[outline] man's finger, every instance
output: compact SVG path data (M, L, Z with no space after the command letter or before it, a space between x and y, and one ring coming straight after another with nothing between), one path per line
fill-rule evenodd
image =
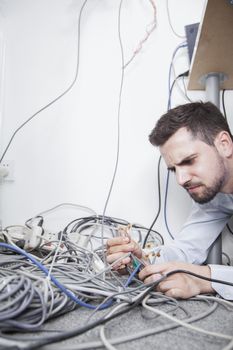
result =
M171 297L177 299L186 299L186 298L182 290L178 288L173 288L171 289L170 289L167 291L165 293L166 296Z
M137 246L136 243L132 242L130 242L130 243L122 245L117 245L109 247L108 247L107 251L107 255L115 254L116 253L121 252L125 253L129 252L133 252L137 250Z
M166 279L159 283L159 284L156 288L158 292L160 292L164 293L170 290L175 288L176 286L176 282L175 284L173 280L168 280Z
M123 256L125 256L125 254L121 252L117 252L117 253L109 255L107 255L106 259L109 264L113 263L114 262L120 258L122 257L121 261L120 259L119 261L119 265L118 263L119 267L121 264L128 264L130 261L131 260L130 257L124 257L123 259Z
M163 273L165 269L163 264L158 264L160 265L147 265L144 269L143 268L139 274L139 278L142 280L146 279L149 276L155 274L159 274L161 276Z
M144 283L147 284L153 283L156 282L156 281L161 279L162 275L160 274L153 274L143 280Z
M122 236L118 236L113 238L112 238L107 241L107 246L110 247L117 245L122 245L126 244L130 242L130 238L128 236L124 237Z

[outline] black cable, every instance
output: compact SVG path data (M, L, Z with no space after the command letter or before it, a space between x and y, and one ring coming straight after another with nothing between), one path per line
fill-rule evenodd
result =
M172 239L174 239L174 237L172 234L170 229L169 228L167 220L167 200L169 181L169 171L167 174L167 178L165 194L164 207L164 219L167 231ZM171 107L171 98L173 89L178 79L186 77L189 75L189 70L186 71L180 74L174 79L170 88L169 91L168 103L167 107L168 111Z
M67 224L63 231L64 236L68 234L68 230L69 228L69 232L76 232L79 228L79 233L80 233L85 229L89 227L88 223L90 223L90 226L96 223L108 225L110 230L114 228L117 229L118 225L122 225L126 226L130 224L130 222L124 219L117 218L108 216L97 215L95 216L90 216L78 218L73 220ZM137 230L144 229L142 230L147 230L149 229L144 226L140 226L142 225L132 223L132 228ZM162 235L157 231L151 228L149 230L154 233L160 238L161 242L162 245L164 242ZM74 224L73 227L69 227L73 224ZM82 228L83 225L85 225L85 228ZM38 218L38 215L37 217L34 218ZM27 222L28 223L29 219Z
M223 89L222 92L222 103L223 113L226 120L227 120L227 117L225 105L225 93L226 89Z
M189 70L186 71L180 74L176 77L174 79L172 85L170 85L170 79L172 63L174 58L174 54L173 53L173 58L171 64L170 63L169 76L169 93L167 105L167 110L170 110L171 106L171 98L173 89L175 84L178 80L179 79L185 77L187 77L189 74ZM176 52L178 48L184 47L182 46L178 47L175 51ZM188 99L188 96L187 97Z
M88 0L85 0L82 6L79 14L78 25L78 47L77 62L76 67L75 76L72 82L68 88L62 93L36 112L24 122L15 130L8 143L0 159L0 165L4 158L13 140L18 132L29 122L33 119L40 113L52 105L60 99L71 90L75 83L77 79L79 70L79 62L80 42L80 32L81 16L84 8Z
M143 242L142 248L145 248L146 244L147 241L151 231L153 227L159 216L161 209L161 192L160 175L160 166L162 157L160 155L157 168L158 187L158 196L159 204L157 213L146 235Z
M176 80L182 77L188 77L189 73L189 70L186 71L178 75L175 79Z
M31 229L32 227L30 224L31 221L37 219L38 219L37 225L41 227L42 227L44 220L44 219L41 215L37 215L39 216L36 216L27 220L25 223L25 227L26 226Z
M139 305L144 298L146 296L161 282L165 279L170 276L178 273L182 273L190 275L207 281L233 286L233 283L226 281L215 279L209 278L189 271L181 269L177 269L169 272L161 277L160 279L150 284L148 289L134 302L128 306L112 315L105 318L102 318L86 325L77 329L76 329L49 337L41 339L31 343L25 344L21 348L20 345L11 349L18 350L29 350L38 349L42 346L59 342L63 340L71 338L83 334L89 330L106 323L111 320L116 318L130 311Z
M226 224L226 226L230 233L233 234L233 232L229 225L230 224Z
M184 94L188 101L191 103L193 102L189 97L187 93L187 89L184 81L185 77L184 75L182 78L182 80L184 88Z
M211 282L222 284L226 285L231 286L233 287L233 283L231 282L226 281L217 279L210 278L194 273L193 272L181 269L177 269L167 273L166 276L166 277L170 277L168 276L179 273L183 273L188 274L201 279Z
M149 229L145 227L135 226L137 225L132 225L133 228L137 228L146 230L150 230L150 234L151 232L154 233L159 236L159 237L161 241L161 245L165 244L164 243L164 240L161 234L156 230L151 228Z
M61 334L57 334L54 336L38 340L29 344L25 344L23 348L21 347L16 348L14 349L20 350L22 349L27 350L31 350L40 348L42 346L59 342L60 341L74 337L83 334L89 330L106 323L111 320L116 318L130 311L140 304L140 303L146 295L150 293L150 291L156 287L159 283L167 277L168 276L163 276L163 277L151 284L149 288L141 295L139 299L123 309L108 317L104 318L102 318L77 329L72 330Z
M121 70L120 85L118 101L117 116L117 142L116 157L115 162L114 169L110 185L104 205L102 217L102 229L101 233L102 241L102 246L104 250L104 247L103 233L104 219L106 214L107 208L113 188L115 181L118 168L120 153L120 121L121 113L122 97L124 81L125 74L124 65L125 60L124 57L124 50L121 35L121 13L123 0L120 0L118 12L118 35L120 47L121 65ZM106 260L105 255L103 249L103 259L106 266Z

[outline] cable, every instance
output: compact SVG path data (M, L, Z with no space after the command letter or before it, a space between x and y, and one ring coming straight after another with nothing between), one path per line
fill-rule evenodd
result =
M118 103L117 122L117 144L116 157L114 169L112 178L108 192L106 200L104 206L102 217L102 229L101 233L102 241L102 246L104 250L103 231L103 226L105 221L104 220L107 208L108 203L110 198L115 180L118 167L120 151L120 123L121 101L123 88L124 76L124 55L123 46L122 42L120 29L121 27L121 12L123 0L120 0L118 14L118 34L120 47L121 57L121 68L122 66L121 73L120 86ZM103 249L103 255L105 264L106 266L106 261L104 251Z
M198 299L203 299L212 300L220 304L225 306L226 308L232 312L233 304L233 302L231 302L229 301L216 296L203 295L199 295L195 297Z
M232 339L227 346L222 349L223 350L229 350L233 349L233 337Z
M153 8L153 19L152 23L149 25L150 27L151 28L146 30L147 33L145 37L140 41L138 46L134 51L133 55L132 56L127 63L124 64L124 69L131 63L136 56L141 50L143 46L143 45L148 39L154 30L155 30L157 22L156 19L156 6L154 0L149 0L149 1Z
M155 282L144 292L142 294L138 300L134 302L134 303L115 313L110 316L105 317L93 322L74 330L46 338L41 339L27 345L26 344L24 350L31 349L29 350L37 349L42 346L45 345L58 342L72 337L80 335L86 332L91 329L92 329L109 321L126 313L134 308L139 305L141 301L160 281L164 279L164 278L159 279L161 280Z
M72 337L81 335L89 330L94 328L122 315L133 309L140 304L147 295L161 282L168 277L174 274L179 273L183 273L191 275L201 279L207 280L212 282L224 284L233 286L233 283L225 281L214 279L209 278L184 270L180 269L176 270L170 272L163 276L158 280L149 285L149 286L140 296L137 300L128 306L121 310L109 316L107 316L98 320L76 329L60 334L38 340L33 343L31 343L24 347L25 350L29 350L37 349L42 346L58 342ZM230 339L232 339L232 335L231 337Z
M49 272L45 266L40 263L31 255L19 248L14 246L10 246L9 244L4 243L0 243L0 247L1 247L12 250L24 256L29 259L41 270L48 276L49 274ZM53 283L71 299L81 306L83 306L91 309L95 309L96 307L92 305L86 303L79 299L68 290L52 275L50 275L50 278ZM108 307L110 305L103 305L102 308Z
M181 269L176 269L178 270L174 270L170 272L163 276L170 277L168 276L173 275L178 273L182 273L190 275L204 280L212 282L226 285L231 286L233 286L233 283L227 281L216 279L210 278L194 273L193 272Z
M158 162L157 168L157 172L158 190L158 201L159 199L158 209L157 213L146 235L143 242L142 248L145 248L147 241L151 231L152 231L153 227L159 216L161 209L161 193L160 176L160 166L162 157L160 155Z
M97 214L94 210L88 207L72 203L62 203L60 204L55 206L51 208L41 212L35 216L38 217L43 217L48 214L49 214L55 210L56 210L63 207L73 207L79 210L85 211L89 213L93 216L96 216Z
M178 51L182 48L183 48L187 47L187 43L185 42L176 47L173 53L169 69L168 82L168 92L169 90L168 98L167 109L168 111L171 107L171 102L172 92L174 87L177 80L183 77L185 77L189 75L189 70L186 71L180 74L174 79L172 85L171 82L171 72L173 64L174 59ZM169 183L169 177L170 175L168 170L167 175L165 191L164 208L164 216L165 224L167 231L172 239L174 239L174 237L169 228L167 218L167 199Z
M112 345L108 340L107 340L104 329L104 326L102 326L100 330L100 337L107 350L118 350L113 346Z
M227 261L226 265L231 266L231 260L228 254L224 252L222 252L222 256L224 256L227 260Z
M184 78L188 76L189 72L189 70L185 71L185 72L180 74L174 79L172 84L170 88L169 95L169 100L168 109L170 109L171 105L171 100L173 89L175 85L178 86L179 86L178 84L178 80L182 78L184 79ZM185 93L182 91L183 92L186 99L190 102L192 102L187 95L187 93Z
M233 233L233 232L228 223L227 222L226 226L228 230L232 235Z
M169 184L169 180L170 174L168 170L167 172L166 185L165 190L164 209L164 216L165 224L167 231L172 239L174 239L174 237L169 228L167 220L167 200ZM169 89L168 108L168 111L171 107L171 102L172 92L176 82L177 82L177 80L183 77L187 77L189 74L189 70L185 71L185 72L178 75L173 81L172 85L170 86L170 72L172 70L169 70L169 84L170 88ZM171 66L173 61L173 60L177 52L180 48L185 47L188 45L186 44L182 44L182 46L178 46L175 50L173 54L173 59L172 57Z
M223 89L222 92L222 106L225 119L227 120L226 108L225 107L225 93L226 89Z
M162 316L179 324L184 327L200 333L205 333L203 334L209 335L220 338L229 340L233 340L233 336L218 333L205 330L202 328L196 326L190 325L190 324L172 316L166 313L161 310L156 309L146 304L146 302L149 296L148 296L143 300L142 304L145 308L157 314Z
M12 142L16 135L22 128L39 114L59 100L71 90L75 83L77 79L79 70L79 63L80 43L80 32L81 18L83 11L84 8L88 0L85 0L82 5L79 15L78 24L78 36L77 57L77 62L76 67L75 76L72 82L68 88L62 93L59 95L46 105L40 109L31 116L16 129L10 139L7 145L0 158L0 165Z
M104 219L110 197L113 187L115 180L116 175L119 161L120 147L120 121L121 103L123 87L124 77L124 73L126 66L128 66L136 55L141 49L143 44L148 38L155 28L156 26L156 9L155 5L154 0L149 0L153 8L154 12L154 21L153 19L151 30L147 31L147 35L140 43L139 47L134 53L133 57L125 64L124 53L120 29L121 29L121 16L122 6L123 0L121 0L119 5L118 18L118 34L121 51L121 68L122 66L121 74L121 78L119 96L118 106L117 129L117 150L115 166L113 175L109 190L106 201L104 207L102 218L102 222L104 225ZM103 245L103 241L102 239L102 243Z
M171 107L171 97L173 86L171 86L171 79L173 63L175 57L177 53L180 49L185 48L187 47L187 43L185 41L177 46L173 52L171 61L169 69L168 80L168 91L169 93L168 98L167 109L168 111ZM183 73L182 72L181 76L181 78L184 73L184 75L188 74L188 71L187 71ZM178 75L177 79L179 77Z
M160 327L147 329L140 331L138 328L137 333L131 335L129 334L115 337L110 339L111 343L115 345L135 340L148 336L157 334L168 331L172 329L174 329L180 326L181 325L175 324L167 324L169 325L158 326ZM84 343L80 344L70 345L69 346L68 350L76 350L93 349L102 348L104 344L100 341L93 341L91 342ZM206 312L206 311L201 314L197 316L190 317L189 319L186 319L186 322L194 322L197 320L204 319L202 318L206 317L214 311L215 311L218 304L213 302L213 306ZM55 346L43 347L44 350L61 350L64 348L59 347L58 343ZM5 335L2 336L5 337Z
M160 156L158 164L158 182L159 202L159 206L158 211L150 227L144 240L143 245L142 247L145 248L146 243L148 239L150 233L153 227L159 216L161 209L161 195L160 176L160 170L161 156ZM174 238L170 231L167 223L166 214L166 208L167 196L168 188L169 172L167 175L166 189L165 192L165 197L164 214L166 227L168 232L172 239L174 239ZM170 76L169 78L169 90L168 109L170 105L171 95L176 80L184 76L188 76L189 72L190 71L186 71L177 76L177 77L173 82L170 88ZM186 47L186 44L182 44L181 46L179 45L175 50L173 54L173 58L174 58L178 50L183 47ZM170 71L169 74L170 75Z
M166 0L166 7L168 19L169 24L171 29L175 36L179 37L180 38L184 39L185 37L184 35L180 35L175 31L171 22L170 12L169 7L169 0Z
M169 225L168 227L167 216L167 207L168 191L169 185L170 171L168 170L167 169L166 185L165 189L164 204L164 218L165 224L167 231L172 239L174 239L174 237L170 230Z
M185 76L183 76L182 79L183 84L184 88L184 92L185 96L188 101L188 102L192 103L193 102L189 97L187 93L187 88L185 82Z

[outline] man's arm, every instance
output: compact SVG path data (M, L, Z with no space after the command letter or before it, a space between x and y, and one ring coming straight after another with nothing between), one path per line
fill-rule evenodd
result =
M175 298L181 298L186 299L198 294L207 293L212 293L216 292L225 299L233 300L233 287L217 283L213 283L182 273L178 273L173 275L172 275L159 284L157 290ZM218 265L200 266L192 264L180 262L176 262L158 263L159 258L155 260L158 262L147 266L140 272L139 277L146 283L154 282L164 274L179 269L190 271L205 277L221 280L225 280L229 282L233 283L233 267L230 266ZM117 237L108 241L108 251L107 260L110 264L130 251L139 258L146 259L138 244L128 237ZM113 269L120 269L130 262L130 257L126 257L118 264Z
M161 263L169 261L181 261L198 265L203 264L206 260L209 249L221 232L233 213L233 195L226 195L219 193L211 202L201 205L193 202L191 212L180 232L175 235L175 239L168 244L161 247L159 260L156 257L156 263Z

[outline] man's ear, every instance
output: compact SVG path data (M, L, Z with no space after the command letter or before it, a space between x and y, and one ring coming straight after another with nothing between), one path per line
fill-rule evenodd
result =
M220 155L227 158L231 157L233 154L233 142L228 132L226 131L222 131L218 133L214 141L215 146L217 149Z

